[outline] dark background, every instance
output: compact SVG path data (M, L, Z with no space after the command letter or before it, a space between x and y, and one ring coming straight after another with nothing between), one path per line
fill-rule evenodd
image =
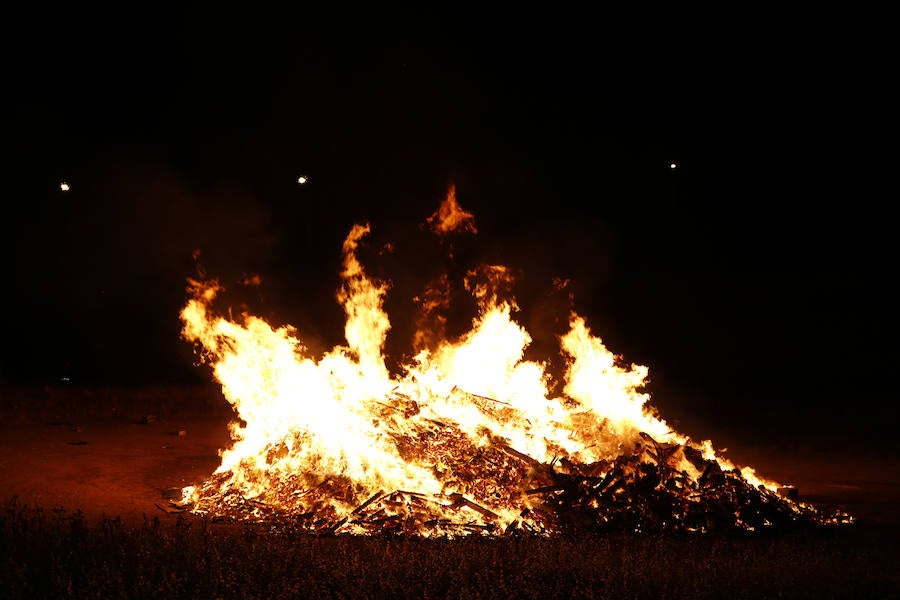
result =
M197 274L194 250L207 274L229 285L252 273L262 275L264 285L239 300L275 323L294 323L315 347L341 344L343 316L335 300L342 241L354 222L373 223L372 249L393 240L397 252L366 267L392 280L392 348L406 343L401 304L443 261L445 247L428 247L419 228L454 183L461 207L474 213L480 235L455 249L463 267L481 259L505 263L521 272L520 319L538 338L551 328L538 309L560 303L547 294L553 276L570 278L575 308L615 354L650 368L652 402L669 422L697 436L729 434L741 439L800 439L891 447L896 419L895 188L888 178L895 141L885 38L837 15L823 27L806 20L756 22L740 29L728 20L700 35L673 28L614 37L616 22L586 22L577 16L471 27L427 20L412 28L321 31L315 21L281 18L216 23L200 14L102 20L34 17L14 19L6 43L4 131L8 172L3 181L4 318L0 378L5 383L104 384L191 383L210 379L179 334L186 279Z

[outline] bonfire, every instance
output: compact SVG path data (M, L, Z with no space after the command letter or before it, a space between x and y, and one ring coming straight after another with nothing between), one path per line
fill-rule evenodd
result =
M421 311L410 360L399 369L388 369L383 350L391 324L383 304L391 284L368 275L357 254L372 228L368 223L354 225L343 243L343 268L337 298L346 313L345 343L317 356L309 351L295 327L276 327L248 313L235 320L213 309L224 288L216 279L190 280L189 298L181 314L184 338L195 345L200 360L208 365L238 417L229 425L233 446L220 451L221 465L206 481L183 488L178 507L219 520L290 522L313 533L356 534L396 533L423 536L557 534L569 531L751 531L808 525L823 526L851 524L854 518L839 510L825 511L800 501L792 487L763 478L750 467L738 467L717 451L710 440L696 441L670 427L649 403L647 367L628 363L610 351L576 311L568 315L568 331L557 338L563 374L553 377L547 363L524 359L532 335L515 321L516 301L501 293L512 272L502 265L484 265L467 273L463 285L479 307L466 334L448 340L444 334L449 298L446 275L431 281L417 299ZM474 216L461 208L451 187L439 209L421 224L440 239L477 234Z

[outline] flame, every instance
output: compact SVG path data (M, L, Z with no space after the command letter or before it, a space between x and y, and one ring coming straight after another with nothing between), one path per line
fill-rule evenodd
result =
M546 363L524 360L532 336L513 318L519 308L505 291L512 273L502 265L487 265L466 274L465 288L477 301L478 312L464 336L451 340L444 337L450 285L446 275L429 283L417 299L421 312L413 344L416 355L395 374L387 369L383 351L391 324L383 304L391 283L370 277L356 254L372 230L369 224L355 224L343 244L342 284L336 295L346 314L345 343L315 358L292 326L275 327L250 313L231 321L212 308L225 289L217 280L189 280L189 298L181 313L183 338L195 344L240 419L229 425L233 446L220 452L222 462L209 481L183 489L183 502L198 512L216 512L230 498L298 515L314 513L353 532L349 519L379 498L385 507L393 501L384 491L394 490L422 510L430 506L452 523L472 525L473 517L502 528L534 518L540 509L522 481L539 482L548 464L611 465L618 455L652 445L666 449L667 465L694 478L700 477L699 455L730 471L738 468L718 454L709 439L698 443L674 431L649 404L648 367L623 362L591 331L584 317L571 312L566 333L559 338L560 356L565 366L561 383L553 378ZM427 220L435 233L476 232L472 215L459 207L452 186L440 209ZM751 468L739 471L749 484L775 491L781 484L759 478ZM488 479L471 477L472 464L492 475Z
M477 229L474 223L474 215L462 209L456 199L455 186L451 185L445 198L437 210L425 221L431 226L431 230L440 235L445 235L451 233L477 233Z

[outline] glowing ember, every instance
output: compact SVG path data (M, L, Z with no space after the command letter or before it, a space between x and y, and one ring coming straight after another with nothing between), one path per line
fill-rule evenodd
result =
M205 483L184 488L182 504L197 513L243 520L290 516L311 530L354 533L386 531L449 535L519 531L553 533L570 527L703 530L720 526L752 529L805 519L821 522L847 522L846 515L821 516L811 507L777 494L784 485L758 478L751 468L738 469L718 454L709 440L697 443L671 429L648 403L646 366L624 364L593 334L583 317L572 313L558 349L565 365L562 381L555 381L544 364L523 359L532 336L512 318L518 307L500 292L511 276L506 267L490 265L468 273L465 284L480 308L469 331L455 340L444 339L441 314L447 311L446 276L432 283L418 300L422 312L413 342L417 355L396 374L389 372L382 352L391 324L382 306L390 284L370 277L356 254L370 232L369 224L354 225L343 244L342 284L336 296L346 312L345 344L315 358L292 327L275 328L257 316L245 315L237 322L219 315L211 307L224 290L217 281L190 281L190 298L182 312L184 339L194 342L241 419L231 424L232 447L221 452L222 464ZM426 224L438 235L477 233L472 215L460 208L453 189ZM548 390L562 388L561 397Z

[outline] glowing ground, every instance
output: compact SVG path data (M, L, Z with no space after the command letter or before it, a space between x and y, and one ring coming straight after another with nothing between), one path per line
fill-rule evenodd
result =
M147 516L170 522L178 518L169 500L181 487L202 481L219 466L218 450L229 445L227 422L232 418L223 399L218 407L215 400L196 401L187 390L180 398L174 391L146 389L137 398L111 403L108 393L85 391L73 399L49 405L45 398L17 400L8 391L2 396L5 417L0 425L0 484L4 499L17 496L22 503L45 508L62 507L70 511L81 510L88 518L115 517L140 523ZM780 446L758 447L729 446L727 454L736 463L753 466L762 475L797 486L802 500L818 504L843 507L863 525L900 525L900 470L896 457L888 454L874 455L860 447L836 447L825 450L815 445L799 444L794 449ZM22 408L27 400L33 405ZM18 413L9 409L18 405Z

